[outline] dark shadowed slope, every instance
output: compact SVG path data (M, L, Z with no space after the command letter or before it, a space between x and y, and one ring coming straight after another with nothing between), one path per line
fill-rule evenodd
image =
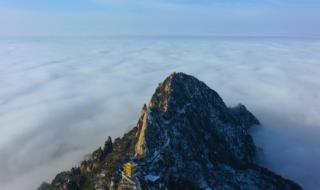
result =
M122 137L114 140L108 139L103 147L95 151L89 159L82 162L80 168L74 168L70 171L58 174L51 184L44 183L39 189L44 190L63 188L71 190L84 189L197 189L282 189L301 189L297 184L255 164L256 147L248 131L250 127L261 124L242 104L232 108L228 108L219 95L205 84L194 77L181 73L173 73L157 88L149 104L143 107L140 118L136 127ZM128 179L126 175L121 175L123 164L131 160L137 165L135 175Z

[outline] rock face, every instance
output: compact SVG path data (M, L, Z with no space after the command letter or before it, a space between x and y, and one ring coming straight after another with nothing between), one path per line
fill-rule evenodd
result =
M147 143L145 138L148 126L148 114L147 109L148 109L146 105L145 104L142 110L141 117L141 118L138 124L138 129L137 138L138 136L137 142L135 146L135 156L139 158L144 157L147 155L148 150L146 146Z
M133 180L138 189L240 189L277 189L281 190L292 189L301 189L297 184L255 164L256 148L248 129L260 124L258 120L242 104L232 108L227 107L219 95L205 84L194 77L181 73L173 73L157 88L149 104L144 106L137 126L121 138L116 139L113 143L109 138L104 147L95 151L89 159L82 162L80 168L75 168L70 171L58 174L51 184L42 184L41 189L116 189L127 189L118 185L125 180L120 174L122 166L126 161L133 160L139 166L139 172Z

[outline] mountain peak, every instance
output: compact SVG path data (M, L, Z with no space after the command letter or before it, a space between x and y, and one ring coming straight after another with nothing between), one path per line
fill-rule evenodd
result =
M231 147L224 146L221 150L225 154L233 154L234 160L245 162L253 162L255 153L255 147L250 136L243 129L248 128L255 124L259 124L258 120L243 106L237 108L231 109L227 107L218 93L211 89L204 83L192 76L182 73L173 73L168 77L159 85L151 99L149 105L143 113L138 123L138 132L139 140L136 149L136 153L140 158L142 155L146 156L147 152L151 152L167 141L159 137L166 136L174 130L176 135L177 131L186 129L191 133L199 133L199 131L204 134L210 131L216 135L221 135L221 138L226 140L225 134L219 134L224 130L228 130L228 141L239 141L239 138L246 138L247 143L245 146L235 142ZM249 116L245 119L239 118L240 114L245 116ZM193 142L198 141L195 139L189 139ZM227 149L236 149L233 151ZM230 151L228 153L224 150ZM233 113L239 113L238 115ZM176 125L178 127L172 127Z
M181 72L174 72L163 81L158 87L153 95L149 104L149 108L157 108L160 112L175 111L167 108L174 108L172 109L180 108L189 104L195 104L193 103L200 104L205 103L209 101L214 101L214 106L219 106L226 107L223 101L217 93L213 90L209 88L206 84L192 76Z

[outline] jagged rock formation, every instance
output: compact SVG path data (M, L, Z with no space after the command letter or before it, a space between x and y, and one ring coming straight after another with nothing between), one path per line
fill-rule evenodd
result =
M138 181L140 189L244 189L301 189L297 184L255 164L256 147L248 131L250 127L261 124L242 104L232 108L227 107L218 94L196 78L182 73L173 73L157 88L149 104L144 106L137 126L123 137L112 142L110 138L106 142L104 148L100 148L93 153L89 159L82 162L80 167L58 174L51 184L44 183L39 189L46 190L67 189L71 190L84 189L125 189L118 184L124 184L124 179L121 175L122 164L129 160L133 160L139 165L139 175L134 176L134 180Z

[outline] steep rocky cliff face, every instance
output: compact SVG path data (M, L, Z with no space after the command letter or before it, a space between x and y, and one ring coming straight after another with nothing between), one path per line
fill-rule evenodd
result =
M88 160L82 161L80 168L74 168L70 171L58 174L51 184L44 183L39 189L45 190L54 189L131 189L135 188L140 189L273 189L301 189L297 184L255 164L256 147L248 131L249 127L255 127L261 123L242 105L231 108L227 107L219 95L202 82L191 76L181 73L173 73L160 84L153 95L149 104L144 106L139 120L136 127L122 137L117 139L113 142L109 138L103 147L95 151ZM131 182L135 183L133 187L123 186L126 177L121 172L123 164L129 160L134 161L138 166L139 171Z

